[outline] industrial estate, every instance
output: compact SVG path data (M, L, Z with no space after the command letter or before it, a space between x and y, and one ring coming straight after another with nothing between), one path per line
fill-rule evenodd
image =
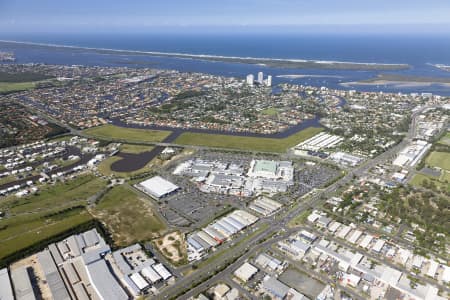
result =
M261 72L243 78L145 68L73 66L16 63L13 53L0 52L0 131L0 300L65 299L288 299L412 299L437 300L450 298L449 232L450 224L450 98L428 93L402 93L362 92L273 82L272 75Z

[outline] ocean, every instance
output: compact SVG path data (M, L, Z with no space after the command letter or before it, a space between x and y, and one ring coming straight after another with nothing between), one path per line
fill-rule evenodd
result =
M80 50L65 48L27 46L22 44L0 43L0 50L15 51L18 63L76 64L91 65L145 67L150 67L192 72L201 72L219 75L240 77L244 78L247 74L262 71L273 76L275 84L285 82L341 89L354 89L363 91L408 92L430 92L443 95L450 95L450 86L436 84L432 85L410 86L387 85L373 86L364 85L347 87L340 85L345 82L369 79L383 73L428 77L450 77L450 73L436 68L433 64L450 65L450 36L442 34L426 35L372 34L368 35L356 34L333 34L257 33L247 33L222 34L208 34L143 33L121 34L0 34L0 39L5 40L95 48L193 54L245 57L319 60L347 62L408 64L412 67L408 70L394 71L365 71L306 69L287 69L237 63L204 61L195 59L188 59L147 55L135 55L127 53L100 53L86 49ZM276 77L282 75L303 75L299 78Z

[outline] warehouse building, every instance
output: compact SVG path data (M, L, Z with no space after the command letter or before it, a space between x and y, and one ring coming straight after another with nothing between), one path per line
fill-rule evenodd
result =
M351 227L347 225L344 225L337 234L337 237L342 239L346 239L345 238L349 233L351 231Z
M134 273L130 275L129 276L129 277L139 290L139 291L143 291L149 287L150 286L148 282L138 273Z
M265 216L267 216L271 215L277 211L283 206L279 203L266 197L262 196L263 197L259 197L253 201L252 202L249 206L250 209Z
M242 210L236 210L226 216L219 219L201 230L188 235L186 239L188 252L188 259L191 261L200 259L202 257L212 248L223 242L247 227L255 223L258 219L257 217Z
M316 235L306 230L301 230L299 233L299 238L307 242L307 243L312 244L315 240L316 242L317 237Z
M316 152L328 148L332 148L338 145L343 141L342 137L322 132L306 140L294 147L295 151L295 154L300 155L304 155L308 151L312 151Z
M430 260L428 265L428 269L427 270L426 275L432 278L434 278L438 269L439 265L436 261L432 260Z
M38 299L34 293L32 284L30 276L28 271L29 267L23 266L22 267L16 268L11 270L11 280L13 284L14 288L14 293L17 300L33 300Z
M409 145L399 152L397 158L393 161L393 165L401 167L414 167L424 156L430 148L431 144L421 140L417 140L410 143Z
M275 272L279 272L283 270L285 265L284 263L279 260L265 253L261 253L255 260L255 263L260 266L264 269L269 270Z
M159 263L152 266L152 268L160 275L163 280L166 280L173 276L172 275L163 264Z
M234 276L243 282L248 282L258 271L258 269L250 263L246 262L234 272Z
M351 167L358 165L362 160L362 158L357 156L353 155L343 152L336 152L330 155L330 159L339 164L347 166L353 166Z
M147 266L142 269L141 274L153 284L154 284L162 280L162 278L151 266Z
M281 250L285 251L286 252L295 257L301 258L302 257L309 251L310 247L311 246L307 244L300 240L290 240L286 241L280 241L278 244Z
M158 200L171 194L179 190L178 186L170 182L159 176L155 176L140 183L135 186L145 193L154 198Z
M222 234L211 226L212 225L208 225L207 227L202 230L205 232L216 240L219 244L223 242L226 238L226 236Z
M331 233L335 233L339 228L342 224L342 223L335 221L333 221L329 224L328 229Z
M353 244L356 244L357 240L361 237L362 233L362 231L358 230L354 230L348 239L348 243L349 242Z
M359 246L363 248L368 249L371 242L374 238L372 235L368 234L366 235L365 235L363 239L360 241Z
M13 292L11 283L9 277L8 271L7 268L3 268L5 269L0 269L0 299L3 300L14 300Z
M331 249L320 244L317 244L314 248L314 250L330 257L337 261L339 263L339 267L342 271L347 272L350 267L355 267L362 260L363 256L361 253L352 253L349 251L344 251L344 253L339 253Z
M87 270L90 282L99 296L101 300L128 300L129 298L126 293L114 277L110 271L107 265L106 261L101 259L86 265Z
M275 278L270 276L267 276L263 281L263 287L266 292L272 295L277 299L285 299L285 298L287 294L290 289L290 287L284 284Z
M172 277L172 274L161 264L156 262L153 258L149 258L142 248L142 246L137 243L122 249L117 250L112 253L113 260L110 261L120 270L117 273L118 278L129 291L135 296L143 294L154 284Z
M373 251L377 253L380 253L385 244L385 240L381 239L378 239L372 248L372 252Z
M52 295L54 299L69 300L71 299L56 265L53 260L53 259L49 250L45 250L37 254L37 258L42 270L45 277L46 282Z

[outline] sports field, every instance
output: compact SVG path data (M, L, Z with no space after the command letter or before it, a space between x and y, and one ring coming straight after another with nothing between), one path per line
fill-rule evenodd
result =
M444 152L439 152L433 151L426 159L426 164L433 167L437 167L446 170L450 171L450 153Z

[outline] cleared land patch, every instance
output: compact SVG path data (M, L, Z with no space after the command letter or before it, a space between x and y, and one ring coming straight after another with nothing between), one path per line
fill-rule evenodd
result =
M183 235L180 232L176 231L172 232L157 240L156 240L155 244L160 253L161 253L169 260L173 263L179 265L187 263L187 252Z
M124 246L135 242L148 240L156 238L160 236L166 228L165 224L154 212L148 199L145 199L130 187L126 186L116 186L107 193L103 197L92 211L93 215L104 223L112 235L115 242L118 246Z

